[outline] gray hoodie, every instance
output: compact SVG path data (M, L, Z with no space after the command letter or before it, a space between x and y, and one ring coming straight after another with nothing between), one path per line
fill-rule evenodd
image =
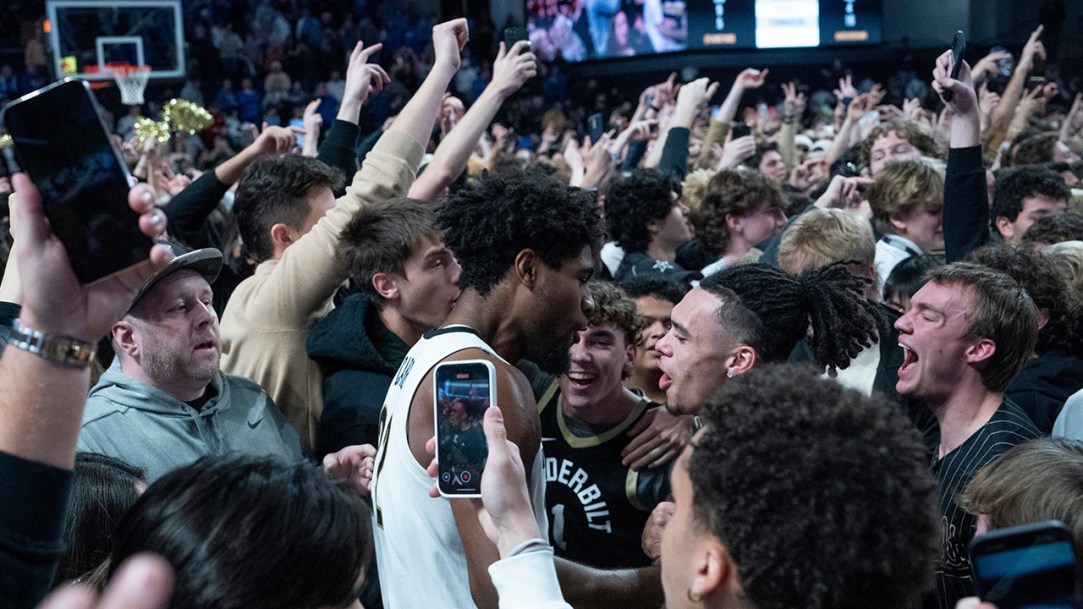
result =
M101 453L145 469L148 484L174 469L191 463L204 456L233 454L276 455L289 459L299 459L302 455L298 433L285 419L268 394L252 381L218 372L211 383L216 392L198 411L173 396L124 374L117 358L91 390L87 401L78 442L78 451Z

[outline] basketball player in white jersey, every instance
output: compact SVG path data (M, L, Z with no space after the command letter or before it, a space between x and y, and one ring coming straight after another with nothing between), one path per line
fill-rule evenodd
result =
M432 457L424 445L434 435L433 368L442 361L488 359L496 369L496 405L501 408L509 439L519 446L524 464L532 464L529 483L540 528L545 531L543 474L540 455L540 423L530 383L512 364L526 358L553 374L566 370L568 351L594 304L584 286L593 274L595 253L603 232L598 207L592 194L562 185L541 174L523 173L495 177L487 174L478 183L451 196L438 215L446 243L462 267L459 286L464 290L443 327L427 334L408 354L388 391L381 420L381 443L376 459L372 491L379 572L385 604L393 609L498 608L497 596L487 570L499 557L498 548L485 536L471 501L428 497L432 480L425 471ZM658 607L662 601L657 568L603 572L558 559L557 567L564 595L573 603L601 607Z

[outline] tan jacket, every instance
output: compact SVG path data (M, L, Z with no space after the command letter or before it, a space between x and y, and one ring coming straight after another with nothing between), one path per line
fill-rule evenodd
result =
M357 212L366 205L405 195L414 179L424 151L422 145L401 131L391 130L384 134L366 158L343 197L306 235L287 248L280 259L264 261L257 268L254 275L241 282L230 298L221 320L222 369L229 374L247 377L263 387L298 431L305 449L309 451L315 442L316 430L323 407L320 375L317 365L307 357L306 342L312 322L328 313L332 309L331 297L349 275L341 260L338 243L341 231Z

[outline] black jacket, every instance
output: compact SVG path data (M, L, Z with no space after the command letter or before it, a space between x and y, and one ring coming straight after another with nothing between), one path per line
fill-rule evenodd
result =
M363 294L352 294L342 304L312 326L307 342L309 357L319 365L323 379L323 393L324 405L315 448L315 457L321 458L346 446L365 443L377 445L380 409L394 374L411 347L383 325L372 302Z
M1029 359L1022 370L1008 385L1004 393L1024 411L1039 430L1046 435L1051 434L1056 419L1068 398L1073 394L1083 388L1083 360L1069 355L1059 348L1053 348L1035 358Z

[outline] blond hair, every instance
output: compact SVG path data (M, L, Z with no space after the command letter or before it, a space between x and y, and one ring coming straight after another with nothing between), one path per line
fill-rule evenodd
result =
M851 260L860 262L862 268L850 268L853 273L862 276L869 276L868 269L873 265L875 256L875 238L869 222L862 217L837 209L813 209L797 218L782 235L778 251L778 263L781 268L792 274L799 274L808 268L819 268L838 261ZM869 296L879 296L879 286L871 285L868 290Z
M898 213L907 214L919 205L931 201L942 202L944 193L944 171L941 164L922 159L892 161L881 169L867 194L878 227L883 233L895 234L897 231L891 222L891 216Z

